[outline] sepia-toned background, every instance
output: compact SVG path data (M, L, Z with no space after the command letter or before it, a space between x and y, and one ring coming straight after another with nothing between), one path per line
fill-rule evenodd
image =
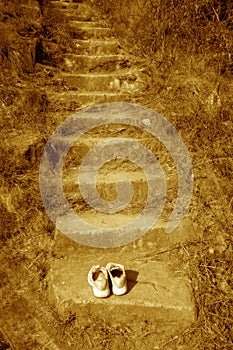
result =
M233 6L231 1L211 0L147 0L97 0L70 1L34 0L0 0L0 123L1 133L0 156L0 237L1 241L0 264L0 349L72 349L231 349L233 345L233 289L232 234L233 184L232 180L233 90ZM175 127L186 146L191 157L194 175L194 186L189 211L180 228L169 236L164 235L164 226L174 206L178 183L175 164L167 149L147 132L119 124L95 128L87 133L68 153L64 167L64 190L72 208L86 220L99 225L120 225L139 213L145 203L147 188L145 175L137 165L116 158L100 169L97 188L104 200L114 200L116 196L114 175L118 173L128 176L135 190L131 206L123 211L120 216L103 216L89 208L81 197L75 178L75 169L89 150L106 138L130 137L140 142L154 153L166 174L168 192L164 212L158 225L140 239L115 251L93 250L75 243L60 234L46 213L40 194L39 181L39 170L42 153L48 139L57 127L72 114L94 105L110 102L127 102L141 104L161 114ZM90 297L90 306L83 308L76 307L79 294L78 282L84 278L93 263L117 256L128 264L130 290L121 303L112 298L95 306L89 286L85 286L81 301ZM179 310L178 297L188 314L176 312L172 317L168 307ZM145 305L155 299L157 307ZM183 281L187 282L190 296L183 285ZM159 301L165 313L158 309ZM141 309L136 303L142 299ZM66 287L60 284L66 281Z

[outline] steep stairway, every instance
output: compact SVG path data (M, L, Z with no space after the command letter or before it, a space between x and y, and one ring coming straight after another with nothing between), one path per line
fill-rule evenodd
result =
M52 1L53 6L59 8L67 19L69 26L70 35L73 43L71 52L64 54L63 71L59 78L59 85L63 89L52 90L49 94L50 99L53 104L58 102L67 106L71 105L75 106L87 106L94 103L124 101L128 101L132 99L132 95L137 95L146 85L139 73L136 64L136 59L123 50L119 42L114 35L112 31L98 16L93 8L89 4L84 1L75 2L61 1Z
M148 133L131 126L111 125L93 129L76 142L68 153L63 172L63 186L66 197L70 205L83 220L99 227L122 226L135 219L142 209L147 197L147 180L141 168L121 159L113 159L101 168L97 177L96 185L101 197L108 201L114 201L118 180L125 177L133 184L134 194L132 202L126 209L109 215L96 212L89 206L85 204L77 184L78 169L85 155L99 143L124 137L141 144L155 154L165 170L167 183L168 199L163 218L152 229L139 239L125 246L107 249L100 249L82 245L71 240L56 229L48 265L48 272L45 283L48 288L49 304L37 294L31 284L32 278L28 273L27 261L23 264L18 264L20 271L15 275L20 276L23 286L15 299L9 304L7 297L1 310L2 318L0 325L9 334L15 349L60 349L64 350L95 349L155 349L176 348L176 342L181 342L186 327L190 326L195 319L195 311L190 289L190 281L184 269L174 257L170 257L169 252L175 244L182 243L195 237L190 219L186 218L177 230L169 236L165 233L166 220L174 204L174 199L177 195L176 172L173 160L161 143ZM52 6L61 10L67 21L67 28L72 39L72 49L64 55L63 62L46 85L46 91L52 106L52 120L58 122L78 110L108 102L136 102L138 98L147 87L147 83L140 69L140 61L123 49L120 43L95 9L86 1L51 1ZM98 263L104 266L111 261L122 263L126 268L129 290L127 294L121 297L112 296L105 300L95 299L87 282L87 275L91 266ZM28 150L36 150L39 142L44 145L40 131L31 130L27 135L11 135L12 142L18 150L20 159L28 155ZM65 334L59 319L49 311L50 304L72 326L72 319L78 322L78 334L69 333ZM93 183L87 168L86 185L91 187ZM63 223L72 229L73 223L69 218ZM8 252L1 260L7 262ZM178 345L176 349L190 349ZM122 142L122 147L127 148L127 143ZM26 288L23 282L29 280ZM80 327L80 318L84 325ZM6 195L3 188L2 197ZM12 313L15 319L12 323Z
M150 335L143 346L139 344L135 349L157 348L179 334L194 321L195 315L190 290L190 283L184 271L175 269L176 262L167 261L167 257L156 260L149 258L170 249L174 244L193 238L194 233L188 217L172 235L165 234L166 221L177 194L177 176L174 162L164 147L148 133L134 127L116 126L110 125L93 129L75 143L68 153L63 170L63 189L70 205L83 220L97 227L122 226L135 219L142 209L147 197L147 180L140 167L136 167L129 162L117 159L112 162L108 162L100 170L96 186L101 196L106 200L114 200L116 186L122 175L132 183L135 192L132 203L125 209L116 214L108 214L98 213L89 206L85 204L77 184L78 169L85 155L100 143L121 137L128 138L142 144L155 154L166 170L167 180L168 200L164 218L143 237L123 247L108 249L101 249L83 246L62 235L57 228L51 253L53 257L48 276L48 287L50 300L60 313L88 314L93 313L104 322L140 325L150 322L155 325L159 333ZM137 97L146 89L146 83L140 70L140 63L123 49L111 30L92 6L86 1L52 1L53 6L60 8L67 20L73 44L72 51L65 54L58 84L51 85L49 95L51 102L68 111L82 108L108 102L135 102ZM106 300L95 299L87 282L87 274L91 266L98 263L104 265L110 261L120 262L126 266L129 283L129 293L119 298L112 296ZM68 217L64 219L65 229L72 229L75 223ZM87 186L91 186L93 182L87 168L85 181ZM62 149L62 140L57 140L58 144Z

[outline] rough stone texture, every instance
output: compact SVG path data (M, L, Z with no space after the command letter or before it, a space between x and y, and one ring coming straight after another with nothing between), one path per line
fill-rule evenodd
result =
M171 249L174 245L197 239L197 235L191 219L187 216L175 231L170 234L166 234L165 229L168 217L162 217L150 231L135 241L123 247L104 249L99 249L87 247L73 241L57 231L52 249L51 269L48 275L49 296L51 301L61 313L77 313L96 314L101 320L128 323L149 320L158 324L163 324L163 331L171 335L175 329L182 329L190 324L195 318L194 306L191 299L190 283L182 270L177 272L169 261L148 258L158 255L165 250ZM79 3L53 1L54 6L60 6L69 20L72 28L72 35L76 48L75 52L64 57L63 80L67 89L66 93L56 91L51 95L51 99L68 106L82 106L82 103L90 104L114 101L126 101L128 96L135 96L136 92L142 91L143 82L133 69L134 59L130 60L129 55L124 53L120 45L109 28L97 18L97 14L85 2ZM104 300L95 298L87 281L87 274L92 265L99 263L104 266L110 261L119 262L125 265L129 284L129 292L125 295L120 297L112 296ZM79 216L84 220L91 220L98 225L121 225L125 219L132 220L136 213L130 207L127 212L117 214L114 218L106 215L103 220L102 214L86 208L75 191L74 176L72 172L66 174L63 184L67 191L75 194L71 200ZM169 176L175 174L174 170L160 146L152 144L151 140L147 139L147 135L143 135L146 146L150 149L154 147L159 153L159 160L165 160ZM117 169L113 168L109 165L108 170L113 175L113 180L99 182L99 191L107 198L115 185L114 175ZM139 187L146 181L136 171L132 170L132 180L135 184L135 190L138 200L142 197L144 189ZM84 140L83 144L74 147L73 152L78 153L83 150L82 155L96 144L91 137ZM98 140L106 138L107 133L102 129L97 136ZM134 130L128 128L125 136L137 137ZM66 220L64 225L73 228L73 221ZM123 67L119 67L122 57L127 58L127 62L123 62ZM168 184L168 190L175 191L173 183ZM171 211L172 203L171 199L165 216ZM70 165L74 161L71 154ZM127 167L126 172L131 173ZM106 136L101 136L104 131Z
M120 54L122 50L120 45L118 41L115 38L111 39L92 39L94 38L87 40L78 40L78 38L75 42L76 48L76 53L78 54L101 55L113 55Z
M144 85L143 79L139 77L137 72L131 68L132 63L131 60L135 61L135 57L129 58L129 54L122 49L120 44L113 34L111 30L98 15L93 7L84 2L76 2L52 1L53 6L58 7L62 10L68 21L70 35L73 40L74 44L72 51L64 55L62 82L59 76L59 81L54 81L55 85L63 84L68 91L64 99L62 94L51 86L50 101L56 103L63 105L63 100L67 103L67 108L75 110L82 105L89 105L103 102L126 101L127 97L140 90Z
M109 28L99 27L91 27L84 25L86 26L80 26L78 27L76 23L75 24L71 26L71 34L72 38L77 39L81 38L83 40L87 40L91 38L99 39L105 37L110 38L114 36Z
M82 92L87 90L91 92L95 91L97 92L106 91L106 92L110 90L110 91L117 92L120 88L120 80L119 80L117 75L113 73L111 74L97 74L93 73L88 75L84 74L77 74L63 73L62 77L65 85L70 89L77 90L77 92ZM126 75L122 78L127 81L127 75Z
M75 69L80 71L81 72L86 72L90 70L93 72L100 71L104 69L106 69L110 71L110 72L120 68L122 66L126 66L127 68L127 61L122 57L118 55L101 55L96 57L96 55L91 56L89 55L82 55L72 54L67 56L65 60L65 65L66 71L72 72Z
M66 256L54 258L49 277L49 291L50 299L56 306L61 313L68 311L79 313L80 311L88 313L93 312L108 321L113 321L129 323L143 321L147 320L160 323L173 322L181 328L185 327L194 321L195 317L193 304L192 304L189 281L181 271L176 271L170 266L169 262L151 261L137 261L135 253L127 251L121 248L114 252L112 249L103 251L85 247L78 246L67 241L68 250L63 246L60 254L67 252ZM128 293L123 296L118 296L112 295L108 298L104 299L95 298L87 281L87 275L91 266L95 264L100 264L104 266L111 261L117 261L125 265L128 282Z
M158 221L151 230L145 234L140 238L129 244L118 249L128 253L133 252L136 254L144 255L149 254L156 254L171 249L177 245L183 244L188 241L194 241L200 238L195 231L190 218L185 217L182 222L170 235L165 232L167 221L160 219ZM86 252L86 247L80 245L63 235L57 232L54 245L55 253L59 255L68 254L69 250L74 251L78 250L78 255L83 248ZM84 211L80 217L84 220L88 220L91 216L93 224L100 224L103 219L100 214L94 215L96 214L87 212L86 215ZM119 215L115 219L117 224L120 225L122 221L127 219L130 214L124 215L117 214ZM103 248L102 252L104 255L107 251ZM106 226L110 223L106 220ZM133 219L133 216L130 217Z
M58 100L60 105L64 106L67 110L71 110L74 111L81 107L81 109L83 105L96 104L110 102L118 102L127 101L130 97L126 94L121 93L115 94L117 93L103 92L91 92L93 93L88 92L78 93L78 95L76 91L67 91L66 93L62 92L55 92L49 93L47 94L49 98L50 102L55 104Z

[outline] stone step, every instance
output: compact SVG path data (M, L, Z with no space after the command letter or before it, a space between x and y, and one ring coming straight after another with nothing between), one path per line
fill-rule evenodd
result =
M124 170L117 170L113 171L109 168L107 163L105 168L99 173L96 179L95 178L93 170L90 170L90 167L86 166L82 173L82 186L85 185L85 193L89 193L92 194L92 188L96 186L98 190L99 195L107 200L116 200L116 186L120 180L127 179L132 184L133 188L133 194L136 200L140 202L145 202L147 193L147 182L145 176L142 171ZM70 168L63 170L63 187L65 191L71 195L71 198L75 194L76 200L82 198L81 193L78 193L77 190L79 191L78 176L78 168ZM157 184L154 179L154 187L155 189ZM83 181L83 176L85 178ZM150 182L153 184L153 181Z
M64 2L67 3L72 4L77 3L81 4L79 3L83 3L83 0L59 0L64 3Z
M136 190L138 186L143 186L143 190L146 191L147 189L142 185L147 184L147 180L145 175L142 169L138 168L133 164L124 162L129 166L124 169L120 169L119 165L115 165L108 162L105 165L100 171L96 181L101 191L101 187L114 188L120 179L126 179L134 184ZM68 185L73 186L73 184L77 183L78 175L78 167L69 167L63 174L65 178L63 180L63 185ZM85 182L87 185L91 185L95 184L94 175L95 171L94 167L88 166L84 166L81 173L86 174ZM157 179L156 174L151 173L150 182L158 185L159 180L159 176ZM176 186L173 184L174 189L176 190ZM80 158L76 161L79 162ZM79 153L77 153L78 158Z
M51 3L61 3L61 4L65 3L66 4L73 3L73 1L71 0L50 0Z
M78 5L78 3L67 1L55 0L51 0L48 2L54 6L62 7L67 8L69 8L71 6Z
M122 52L122 48L120 46L119 42L115 39L91 39L87 40L75 40L75 44L76 48L75 52L79 54L98 55L116 55L121 53Z
M89 74L80 74L62 73L62 79L64 83L69 89L76 90L79 92L107 92L116 92L121 90L123 83L127 81L129 77L126 73L121 75L121 77L119 80L119 74L93 74L95 73Z
M191 298L190 283L183 271L179 270L176 271L171 262L167 261L136 261L137 253L125 253L123 248L109 249L97 249L78 245L80 244L70 242L68 250L64 244L59 258L52 259L48 280L49 294L50 300L61 314L72 312L78 316L80 314L93 314L99 318L104 319L106 323L127 325L129 327L150 323L154 325L165 338L162 339L155 334L148 348L158 348L181 332L195 320L195 315L194 306ZM128 293L122 296L111 295L109 298L99 299L93 296L92 290L87 281L87 275L91 266L98 264L105 266L110 261L122 263L125 266L128 283ZM68 239L64 238L63 242Z
M154 136L149 137L142 132L144 131L136 131L129 126L117 126L119 127L112 126L111 130L106 130L104 136L102 128L93 131L92 135L86 135L81 139L79 144L74 143L77 141L76 137L71 135L64 140L58 137L56 139L56 143L60 143L62 148L63 142L67 142L70 144L74 145L73 148L78 153L80 147L84 149L88 152L89 151L98 144L100 144L103 142L111 142L120 138L126 138L135 142L139 142L156 154L156 158L162 158L164 162L165 153L164 148L152 137ZM123 160L117 158L117 157L115 158L116 164L109 164L108 169L111 169L113 171L120 169L125 169L128 171L136 172L135 165L128 162L127 163ZM121 141L122 146L128 147L127 141L123 139ZM75 163L78 165L81 163ZM112 136L110 135L112 132Z
M126 238L130 237L127 242L123 243L121 247L116 247L111 249L119 256L122 254L132 254L135 256L135 260L142 261L146 256L149 259L157 254L171 250L180 244L201 239L200 235L195 229L191 218L187 216L183 218L181 223L171 234L167 234L165 230L168 223L168 217L162 214L155 223L154 219L152 222L153 227L151 229L144 231L147 218L140 223L140 227L135 227L134 232L139 233L139 238L131 238L129 230L122 228L119 232L125 232ZM69 254L74 252L80 256L86 255L87 249L90 255L92 249L86 247L86 243L82 243L79 239L75 241L75 232L80 233L79 227L77 231L77 222L68 215L62 217L62 223L60 220L60 212L57 219L60 222L57 226L54 243L52 248L54 256L68 256ZM130 213L124 212L111 214L107 214L92 210L93 211L87 211L84 204L80 211L76 211L77 217L84 221L93 225L93 232L100 227L104 228L119 227L131 222L131 224L140 213ZM104 255L107 249L100 249L100 254ZM152 218L148 215L148 219Z
M47 93L50 103L51 103L57 106L61 105L65 107L70 110L74 111L82 106L86 105L97 104L108 102L118 102L127 101L131 98L127 94L121 93L98 92L80 93L76 91L55 92L51 92L47 91Z
M77 3L81 3L84 1L82 0L50 0L50 2L57 2L69 4Z
M50 4L54 5L55 6L66 6L66 8L70 8L74 6L78 6L82 5L86 7L88 6L89 8L89 5L81 0L71 1L73 0L49 0Z
M106 24L102 21L92 21L74 20L70 20L70 22L69 24L74 28L87 30L90 29L102 28L106 29L110 30L109 29Z
M53 6L58 8L62 10L65 16L69 17L70 15L72 19L79 20L83 20L89 21L93 20L97 18L97 15L95 9L91 7L91 6L84 2L63 2L55 0L51 0L50 2Z
M107 205L104 202L96 204L96 197L92 200L89 196L87 201L85 200L79 191L79 187L72 184L67 188L65 184L63 185L65 195L71 206L75 211L80 219L85 221L96 227L104 227L106 228L123 226L129 224L137 219L138 215L142 214L143 207L146 203L147 187L145 182L139 185L133 193L133 200L128 204L124 202ZM116 187L114 183L113 186L102 185L101 189L97 182L97 190L100 197L106 201L115 201L117 196L110 198ZM165 230L166 225L165 223L171 213L172 205L166 205L159 217L160 221L157 223L152 219L152 223L153 229L161 228L161 220L164 222L164 226L162 226ZM140 218L141 226L137 233L141 230L142 234L147 231L147 223L150 222L146 216L144 216L145 223ZM148 204L147 210L155 214L155 206ZM92 189L90 186L89 190L90 194ZM135 182L131 184L138 186ZM128 230L127 227L125 233L127 234ZM174 190L172 194L176 194ZM117 212L118 209L121 212Z
M136 216L140 214L147 203L147 209L154 213L159 201L163 199L159 198L155 201L148 201L148 186L155 192L160 186L161 180L157 179L151 180L149 185L143 173L139 172L136 174L132 172L117 172L111 177L111 172L106 175L101 174L97 176L97 180L88 173L85 180L78 179L78 170L73 173L64 171L62 185L67 199L72 203L72 207L79 213L78 215L82 218L88 217L98 225L103 221L107 225L115 223L116 227L120 224L125 224L135 220ZM169 185L166 191L165 205L162 213L163 217L168 217L174 205L174 198L176 198L177 190L175 183ZM116 202L117 198L117 186L119 182L126 179L132 184L132 193L125 190L119 189L120 201ZM105 201L96 203L99 196ZM112 204L107 205L106 201ZM92 211L95 207L96 212ZM79 191L81 187L83 192Z
M136 208L133 212L132 210L116 213L103 213L99 211L95 211L93 208L88 209L83 205L76 205L69 201L72 205L72 207L80 220L87 223L92 226L92 234L98 234L102 229L106 229L110 232L111 228L120 228L120 233L126 235L130 234L129 232L129 228L125 226L130 224L134 222L141 213L140 208ZM153 230L157 230L165 229L166 225L166 221L162 216L158 222L154 222L153 217L151 212L151 215L146 215L142 218L140 223L140 227L134 227L134 231L137 233L138 237L142 236L147 230L147 226L148 222L152 222ZM62 217L58 220L60 220L59 229L64 230L63 232L68 232L70 238L74 240L80 232L79 227L77 230L77 223L73 222L73 220L70 220L70 228L67 228L67 221L69 225L69 219Z
M109 38L114 37L112 32L110 28L98 27L92 27L86 26L78 27L71 22L69 30L70 30L70 34L71 38L76 39L86 40L87 39L94 38L92 39Z
M103 55L95 56L87 55L67 54L64 59L64 65L65 71L69 72L69 71L82 73L91 71L92 72L112 72L118 69L126 68L130 68L131 64L127 59L120 55Z
M65 7L64 6L61 10L68 21L81 21L90 22L95 21L98 19L99 19L95 13L89 10L88 9L85 15L81 13L74 7L69 8Z

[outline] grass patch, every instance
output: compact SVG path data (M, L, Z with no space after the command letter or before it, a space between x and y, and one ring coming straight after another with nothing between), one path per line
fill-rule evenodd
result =
M141 103L155 109L171 121L180 133L192 156L195 178L194 193L190 208L191 217L201 241L176 247L176 253L190 275L196 305L197 323L178 340L164 345L164 349L191 343L194 349L230 349L233 345L233 316L232 241L233 183L232 174L233 102L232 89L233 13L231 1L153 1L141 0L134 2L102 0L92 2L105 17L128 50L141 57L143 63L141 67L149 84L141 99ZM53 226L44 212L38 184L38 169L42 151L47 137L54 129L58 122L52 114L44 86L51 80L62 62L64 53L72 50L72 42L63 15L47 1L17 0L5 1L1 0L0 5L1 22L0 27L0 108L2 143L0 150L1 179L2 185L0 196L1 222L3 229L0 236L2 243L12 255L11 264L22 261L36 273L40 284L45 292L50 245L53 238ZM102 338L106 332L122 339L116 346L122 345L125 338L129 339L128 348L134 347L133 330L122 327L91 322L80 331L78 321L69 316L65 319L67 335L73 345L77 336L82 337L84 346L91 346L89 332L97 332L99 345L112 346L101 344ZM153 324L141 329L140 338L146 337L147 331L154 332Z

